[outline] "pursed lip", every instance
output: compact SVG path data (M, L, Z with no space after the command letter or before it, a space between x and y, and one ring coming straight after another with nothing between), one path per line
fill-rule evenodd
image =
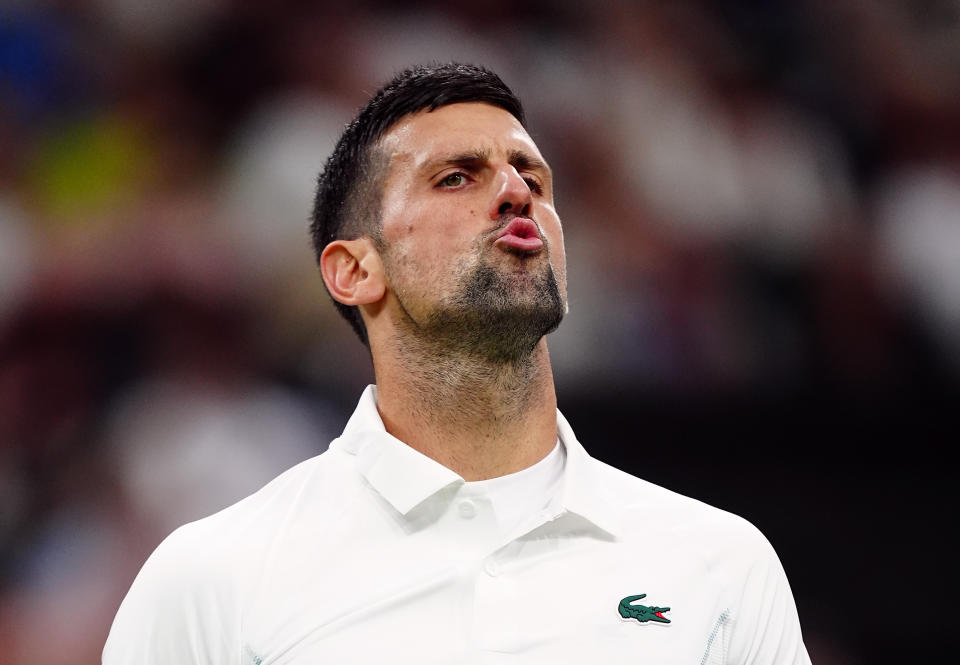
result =
M514 217L502 231L493 244L515 251L532 253L540 251L545 245L537 226L531 219L523 217Z

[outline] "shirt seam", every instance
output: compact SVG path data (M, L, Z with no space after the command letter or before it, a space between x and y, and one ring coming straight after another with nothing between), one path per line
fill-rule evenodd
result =
M730 614L729 609L725 609L718 618L708 638L706 648L699 665L706 665L707 661L712 649L713 644L719 632L729 618ZM721 660L725 661L725 657Z

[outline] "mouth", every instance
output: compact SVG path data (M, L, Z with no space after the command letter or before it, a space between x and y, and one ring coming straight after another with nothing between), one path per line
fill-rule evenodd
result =
M494 244L510 251L524 253L534 253L539 251L544 247L544 242L539 233L538 227L531 219L522 217L514 217L495 241Z

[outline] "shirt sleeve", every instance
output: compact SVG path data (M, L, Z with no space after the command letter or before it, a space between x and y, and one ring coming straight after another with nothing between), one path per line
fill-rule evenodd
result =
M216 558L201 548L192 549L188 525L170 535L147 560L122 603L114 620L102 654L102 665L222 665L239 663L239 609L226 582L228 571L216 565Z
M726 657L723 661L729 665L810 665L810 660L803 642L798 615L794 599L783 568L772 545L757 531L753 561L747 568L741 596L732 611L727 626L723 627Z

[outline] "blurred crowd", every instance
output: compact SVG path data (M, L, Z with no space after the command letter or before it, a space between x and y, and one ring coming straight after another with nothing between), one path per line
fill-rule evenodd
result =
M317 174L345 122L382 82L404 66L430 60L480 62L495 70L524 99L532 135L555 170L569 261L571 313L550 342L562 407L604 393L626 405L639 393L700 400L729 395L828 391L849 398L955 391L960 375L960 5L949 0L752 2L537 0L481 3L297 2L254 0L5 0L0 3L0 650L16 664L96 663L112 616L144 557L175 527L233 502L297 461L323 451L373 374L365 351L330 305L317 273L306 229Z

